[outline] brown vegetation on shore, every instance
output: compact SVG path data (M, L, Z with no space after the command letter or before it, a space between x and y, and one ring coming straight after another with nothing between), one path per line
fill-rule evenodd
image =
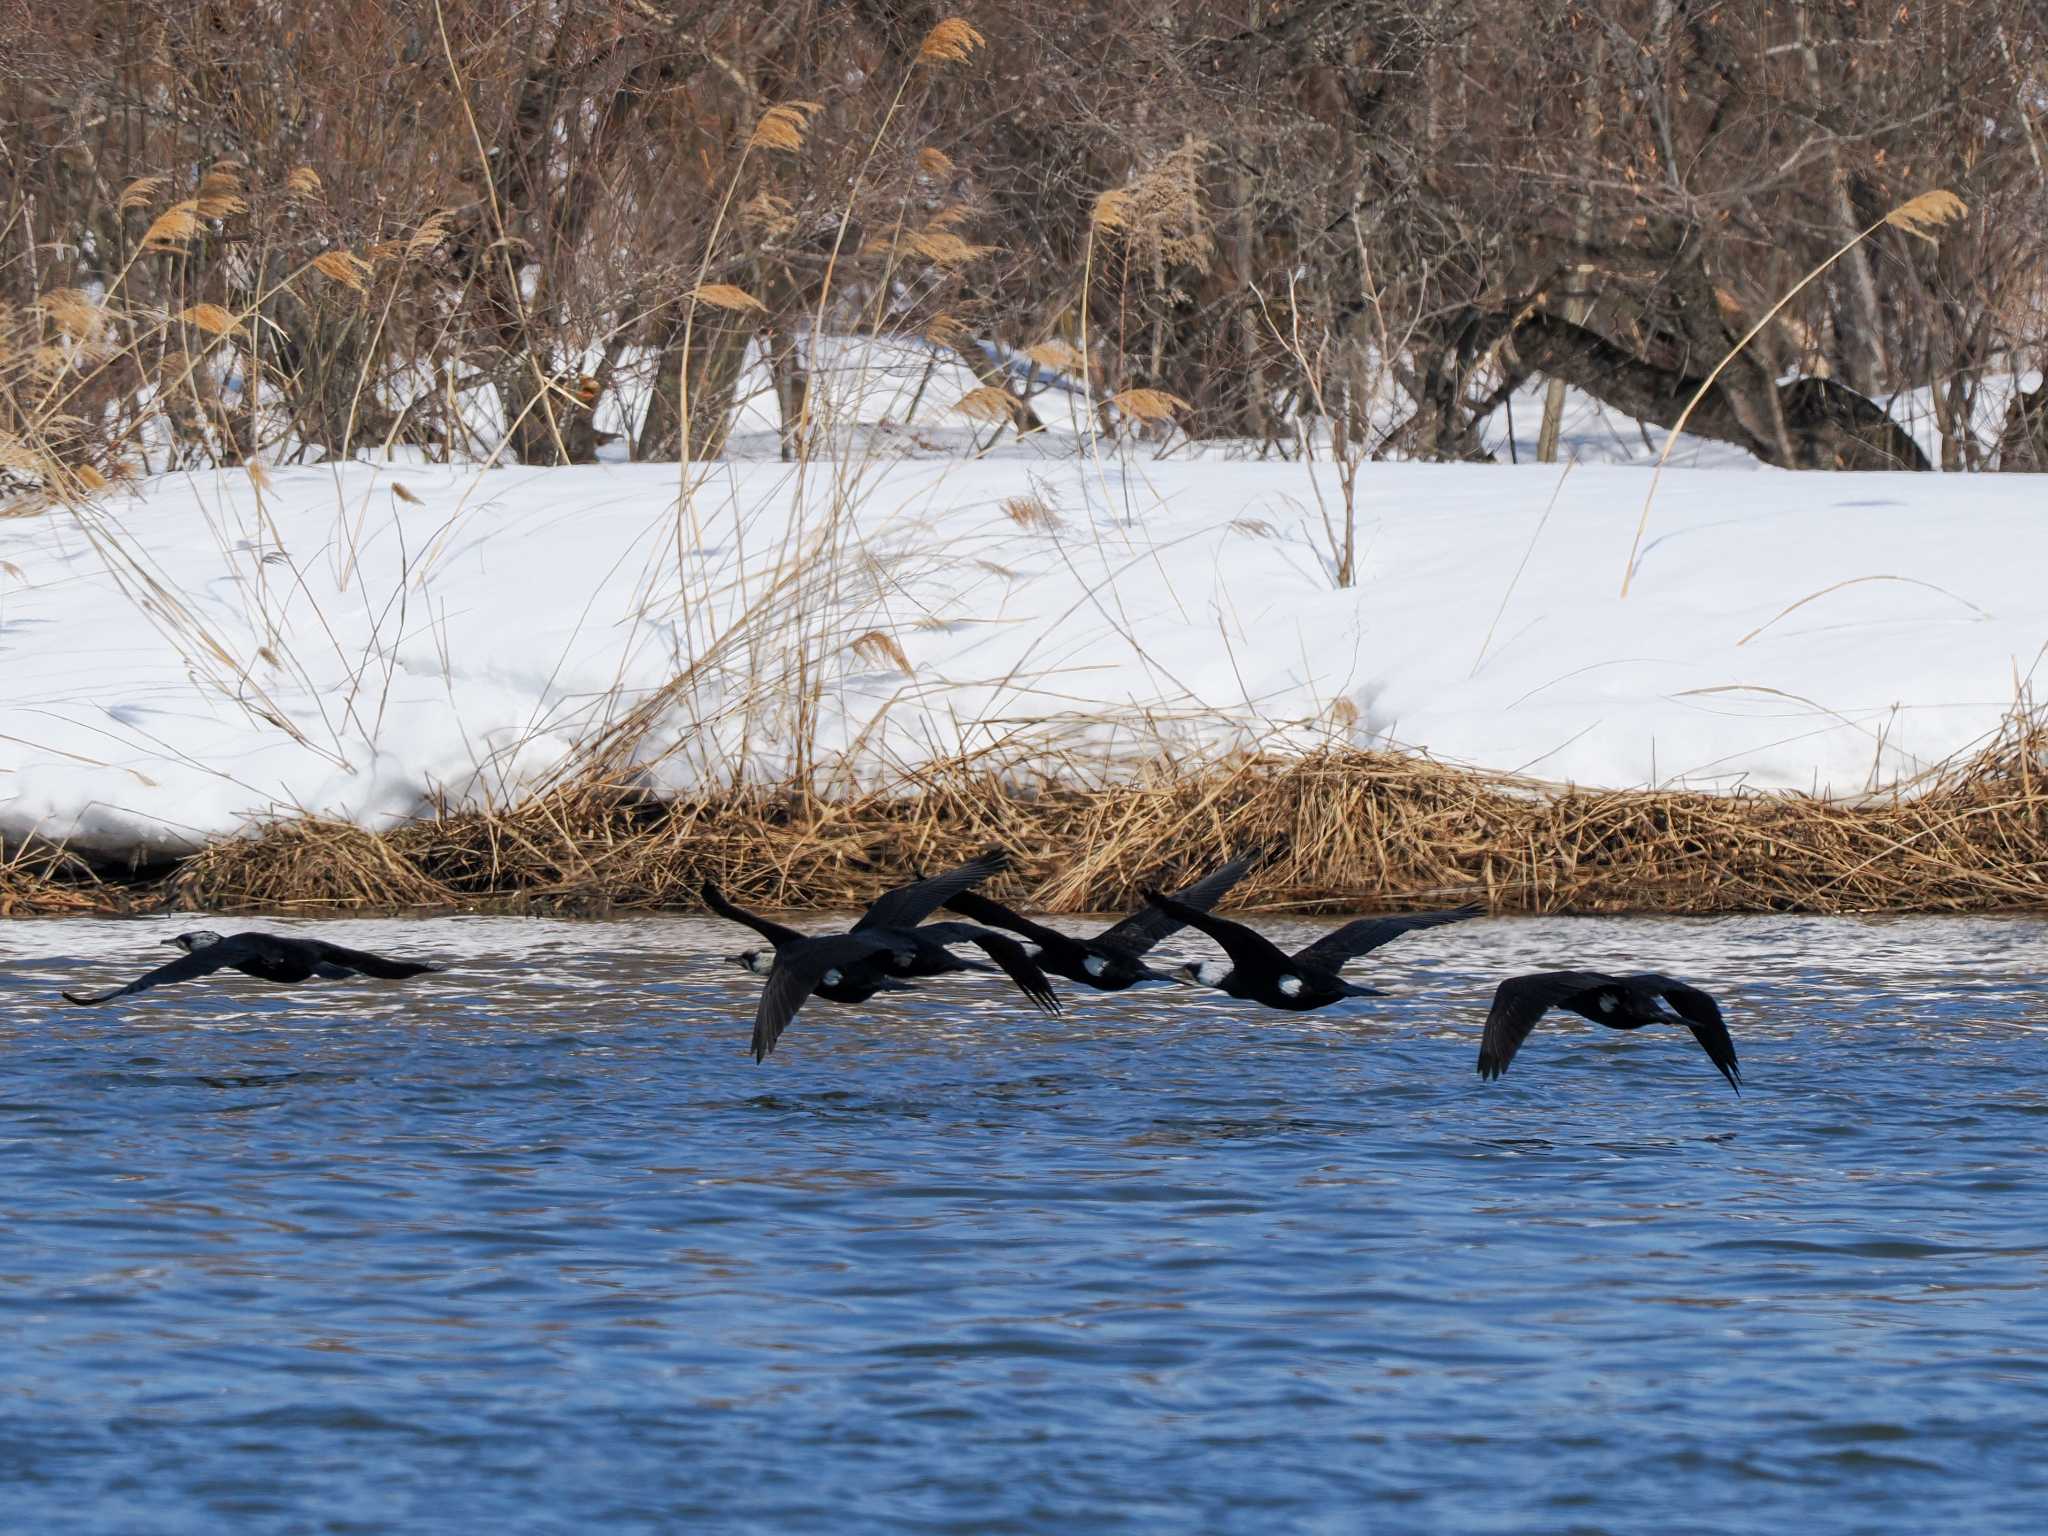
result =
M1779 793L1577 789L1368 750L1245 756L1093 788L1027 788L970 761L929 769L884 790L836 800L759 791L661 803L600 779L565 786L509 811L455 813L377 834L313 819L287 819L201 849L164 877L124 885L59 852L23 853L0 865L0 910L11 915L189 907L291 914L468 908L576 913L694 907L705 878L756 904L826 910L856 908L911 871L934 868L998 843L1016 853L1019 868L990 887L996 894L1059 913L1129 908L1146 881L1205 870L1251 847L1275 852L1232 896L1232 906L1265 911L1397 907L1476 898L1497 912L1718 914L1751 912L1886 913L2036 910L2048 906L2048 717L2018 715L1998 741L1915 784L1852 800Z
M1029 432L1054 405L1103 430L1257 443L1261 452L1458 460L1492 455L1492 417L1520 384L1549 380L1539 458L1554 459L1567 384L1640 421L1690 431L1784 466L1927 468L1900 401L1922 398L1944 468L2037 468L2048 461L2048 396L2018 390L2043 345L2043 94L2048 38L2028 0L1945 7L1592 0L1526 8L1442 0L963 0L957 17L926 7L613 0L420 6L395 0L305 0L285 26L221 4L89 0L9 9L0 25L0 510L89 497L111 480L195 465L318 461L398 449L442 462L588 463L609 442L640 459L701 463L723 452L763 358L790 457L832 441L827 335L884 334L975 370L966 418ZM1969 205L1934 245L1886 214L1938 187Z

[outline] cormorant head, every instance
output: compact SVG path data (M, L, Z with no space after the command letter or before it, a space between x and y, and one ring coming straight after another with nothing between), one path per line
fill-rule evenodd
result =
M728 960L753 974L765 976L773 969L774 955L772 950L751 949L736 955L728 956Z
M221 941L222 935L209 930L198 930L180 934L159 943L176 947L188 954Z

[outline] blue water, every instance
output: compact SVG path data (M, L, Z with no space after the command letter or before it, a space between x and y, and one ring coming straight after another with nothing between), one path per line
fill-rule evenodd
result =
M1284 1016L1181 992L1074 998L1063 1021L1034 1018L993 986L954 982L854 1011L813 1003L762 1068L744 1050L756 982L707 962L734 934L691 920L590 923L461 919L332 926L333 937L455 962L417 985L183 986L111 1011L52 1007L55 987L134 975L172 924L17 922L0 928L0 1527L25 1531L1457 1532L2035 1530L2048 1503L2047 927L2037 921L1489 921L1403 940L1358 973L1400 994L1361 1012ZM1477 1030L1495 977L1551 964L1656 965L1722 993L1748 1086L1737 1099L1683 1031L1615 1035L1553 1015L1496 1085L1473 1075Z

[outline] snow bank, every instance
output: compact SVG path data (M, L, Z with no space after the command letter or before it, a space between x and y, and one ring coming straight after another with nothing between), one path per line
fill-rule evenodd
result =
M104 850L175 851L274 811L303 810L380 826L441 804L513 800L545 781L591 736L641 706L657 725L640 750L663 789L808 772L870 774L964 751L1059 751L1065 772L1094 773L1166 745L1392 743L1458 761L1586 783L1860 789L1917 772L1991 733L2048 643L2048 506L2032 477L1797 475L1720 468L1665 473L1630 597L1617 592L1649 478L1641 468L1370 466L1361 480L1356 587L1336 588L1321 507L1342 516L1334 475L1299 463L1013 458L711 465L682 507L675 465L473 470L362 465L162 478L85 514L0 520L0 834L64 837Z

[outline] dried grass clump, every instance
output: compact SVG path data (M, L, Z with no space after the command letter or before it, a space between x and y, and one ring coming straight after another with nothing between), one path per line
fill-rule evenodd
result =
M1063 373L1079 374L1085 371L1086 359L1078 349L1065 341L1054 339L1024 349L1026 358L1039 367Z
M201 226L197 200L185 200L172 205L154 219L144 232L140 246L144 252L181 253L188 242L199 233Z
M1146 388L1132 388L1110 396L1107 403L1136 420L1150 424L1171 420L1176 413L1189 408L1188 402L1170 393Z
M995 246L972 244L947 229L929 227L905 234L904 243L918 255L940 266L963 265L987 256L996 250Z
M1008 498L1001 503L1001 509L1010 520L1020 527L1036 531L1051 531L1061 527L1061 519L1052 507L1037 495L1023 495Z
M1872 913L2048 910L2048 716L2017 717L1995 743L1939 773L1886 794L1839 800L1791 794L1576 789L1383 752L1337 747L1304 755L1247 754L1196 764L1161 762L1110 785L1068 788L1054 776L1062 764L964 758L911 772L886 787L829 800L800 790L742 789L664 802L601 776L570 783L511 809L454 813L378 834L314 819L275 822L192 855L170 879L139 891L112 892L58 853L0 863L0 910L102 910L126 900L285 911L438 908L485 903L558 912L694 905L701 881L713 878L743 898L778 905L855 909L910 873L961 860L996 842L1014 851L1019 867L990 887L998 895L1062 913L1130 908L1147 882L1187 878L1254 847L1272 855L1231 897L1232 906L1271 910L1390 908L1478 898L1498 912ZM878 630L855 642L873 660L908 669L899 644Z
M82 291L74 288L51 290L39 297L37 304L63 334L73 340L89 344L97 340L106 327L108 319L107 310Z
M776 238L788 235L796 226L793 206L787 199L762 190L740 205L742 220L750 227Z
M452 210L438 210L425 218L406 242L405 255L409 258L416 259L431 253L446 239L452 222Z
M907 675L914 674L914 669L907 655L894 637L881 630L871 630L857 637L849 643L848 648L857 656L871 665L891 667Z
M222 306L207 301L188 306L177 313L177 319L211 335L223 335L237 330L238 324L233 314Z
M705 305L722 310L744 312L766 312L767 306L755 296L732 284L712 283L699 285L691 292L694 298Z
M823 109L820 102L806 100L791 100L772 105L765 110L752 131L747 145L751 149L760 148L794 152L801 150L809 117Z
M310 267L328 279L359 293L367 292L367 282L373 270L370 264L347 250L336 248L313 258Z
M170 179L167 175L157 174L134 179L126 185L119 196L117 206L119 211L124 213L148 207L169 185Z
M939 21L928 33L919 48L919 62L931 64L966 61L974 50L984 45L986 40L983 34L963 18L951 17Z
M250 203L237 191L224 189L207 192L202 188L201 195L194 201L194 208L202 219L221 220L249 211Z
M1931 232L1963 217L1968 211L1967 204L1954 193L1945 189L1938 189L1919 195L1889 211L1885 216L1884 223L1934 243L1934 237Z
M616 904L649 905L640 884L663 863L654 834L662 815L644 796L597 779L574 783L534 797L509 810L462 812L400 828L388 836L395 851L423 876L464 902L481 901L562 911L600 910Z
M1200 168L1212 148L1208 140L1191 137L1125 186L1100 193L1094 205L1091 221L1098 231L1118 233L1136 254L1151 263L1160 276L1166 266L1184 264L1206 272L1214 247L1213 232L1201 198Z
M33 842L10 850L0 850L0 918L106 914L126 909L125 893L105 883L81 859L60 849Z
M45 461L12 433L0 431L0 471L12 471L26 475L39 475L43 470Z
M429 878L400 852L397 838L372 833L348 824L309 817L269 822L253 835L214 842L184 861L166 885L166 893L177 904L218 911L352 908L397 909L454 905L453 892Z
M954 404L953 409L971 419L994 423L1010 423L1018 419L1017 402L1006 390L993 386L981 386L971 391Z

